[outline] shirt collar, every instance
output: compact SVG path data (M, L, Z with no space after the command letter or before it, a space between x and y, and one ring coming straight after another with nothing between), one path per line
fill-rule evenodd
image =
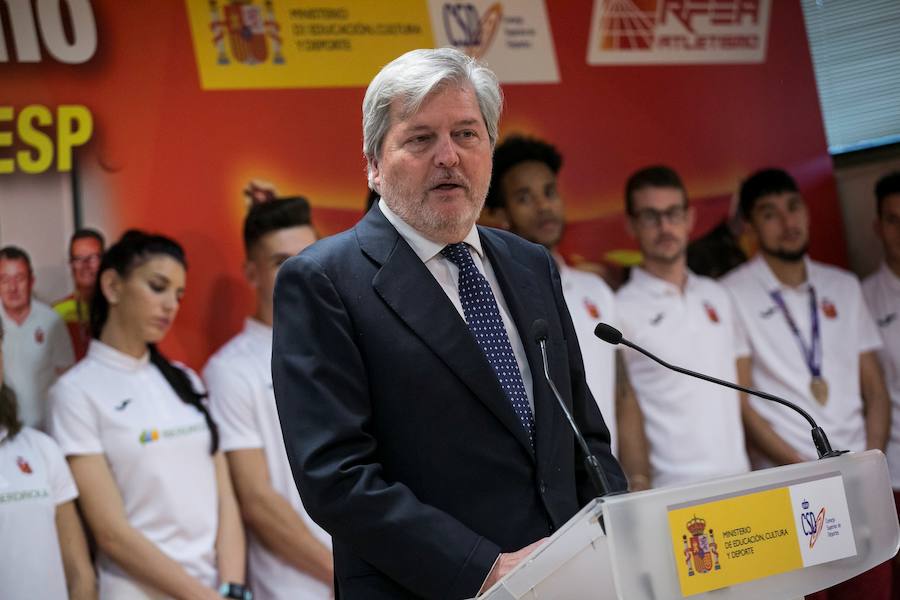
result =
M803 257L806 273L806 280L800 286L794 287L786 285L779 281L761 254L758 254L751 262L758 278L761 282L768 293L777 290L800 290L805 291L810 284L814 283L815 269L811 261L807 255Z
M682 290L674 284L651 274L641 267L634 267L631 271L630 280L633 284L655 296L682 295ZM696 283L696 276L688 269L686 269L686 280L684 288L684 294L692 289Z
M109 366L125 371L137 371L147 366L149 362L149 349L141 358L136 358L121 352L95 338L91 342L88 347L87 357L98 361Z
M271 327L252 317L245 318L244 332L248 335L255 339L264 340L271 343L273 331Z
M2 318L4 325L7 329L18 328L24 328L34 317L35 300L32 296L31 303L31 307L28 315L20 325L8 315L4 307L0 303L0 318Z
M886 262L882 262L881 269L880 267L881 277L887 286L895 292L900 293L900 279L888 266Z
M380 198L378 205L384 216L395 228L424 264L439 254L445 245L428 239L420 232L406 222L390 208L384 200ZM484 258L483 250L476 226L474 224L463 241L476 251L480 257Z

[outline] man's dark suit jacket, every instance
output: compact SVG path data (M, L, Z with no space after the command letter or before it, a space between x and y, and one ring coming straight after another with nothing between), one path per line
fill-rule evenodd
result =
M553 259L545 249L504 231L477 228L525 347L534 382L536 453L489 363L462 318L420 259L375 205L355 228L318 242L281 266L276 285L272 371L277 405L288 456L304 505L313 519L333 536L336 588L340 600L456 599L474 597L500 552L512 552L552 533L596 495L584 471L572 432L543 378L540 351L529 335L532 323L541 317L549 323L550 372L615 489L625 489L625 477L609 450L609 433L585 382L582 360Z

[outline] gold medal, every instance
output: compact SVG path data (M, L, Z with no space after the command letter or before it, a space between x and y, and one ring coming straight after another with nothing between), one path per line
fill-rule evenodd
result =
M810 390L813 396L818 403L823 406L828 402L828 383L820 376L815 376L811 379L810 386Z

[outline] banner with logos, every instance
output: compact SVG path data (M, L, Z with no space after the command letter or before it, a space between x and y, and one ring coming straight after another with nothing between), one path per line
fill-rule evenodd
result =
M811 206L813 256L846 265L840 217L800 7L794 3L757 3L766 29L760 61L730 64L588 65L598 1L503 0L370 2L343 0L184 0L173 2L122 2L118 0L16 0L0 16L0 245L17 244L31 253L37 276L35 292L49 303L71 292L66 239L76 225L98 227L111 241L132 226L169 234L184 243L190 263L187 295L164 350L195 368L240 328L254 301L242 275L241 223L248 205L242 191L252 179L270 182L281 193L308 196L318 232L327 236L352 226L365 211L367 192L360 121L365 84L384 63L413 46L455 45L495 67L505 89L501 136L516 133L536 136L555 144L564 157L559 183L569 223L560 249L569 260L601 263L631 256L635 246L624 225L622 190L629 173L648 164L667 163L682 175L697 212L696 235L720 222L739 181L754 169L775 165L790 170ZM697 7L728 4L684 1L693 12L666 13L665 19L703 32L714 18ZM742 28L752 21L741 13Z
M670 508L668 515L677 571L682 595L686 597L782 573L857 555L842 476L836 475L812 481L806 481L785 487L749 492L736 496Z
M395 0L391 2L356 2L348 0L185 0L202 89L260 89L365 86L382 65L410 49L453 45L490 64L503 82L556 82L558 78L555 55L543 0L447 2L442 0Z

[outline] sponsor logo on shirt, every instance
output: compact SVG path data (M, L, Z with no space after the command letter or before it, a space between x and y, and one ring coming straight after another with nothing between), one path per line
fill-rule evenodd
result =
M36 344L43 344L45 339L45 334L42 328L39 327L35 330L34 337Z
M10 503L30 500L41 499L49 497L49 492L45 489L32 489L30 490L23 490L5 493L0 494L0 505Z
M143 445L159 440L159 431L155 429L150 429L148 430L143 430L140 435L139 438L140 443Z
M772 306L765 310L760 312L760 316L765 319L769 318L775 314L777 310L777 307L773 305L774 306Z
M884 328L890 325L897 317L897 313L890 313L882 317L877 319L876 321L879 327Z
M125 398L121 403L117 404L114 408L118 411L122 411L132 402L132 398Z
M161 440L172 439L206 431L207 427L205 423L198 423L193 425L173 427L166 429L147 429L142 431L139 438L140 443L144 445Z
M831 319L836 319L838 315L836 306L833 302L826 298L821 301L821 308L823 313L826 318Z
M704 301L704 307L706 311L707 315L709 319L712 323L719 323L720 319L715 308L712 304L707 301Z
M589 298L585 296L584 301L584 305L589 315L593 319L598 320L601 318L601 314L596 304Z
M30 475L34 472L33 471L30 465L26 459L22 456L18 456L16 462L17 465L20 471L25 474Z

